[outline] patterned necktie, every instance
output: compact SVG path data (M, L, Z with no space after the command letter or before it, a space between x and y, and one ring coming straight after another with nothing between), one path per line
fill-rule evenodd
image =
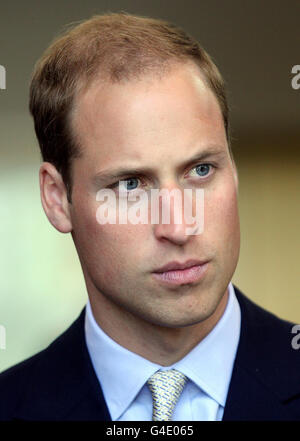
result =
M149 378L147 382L149 388L152 394L153 402L153 412L152 421L170 421L176 404L187 381L187 377L183 374L175 369L164 371L158 371Z

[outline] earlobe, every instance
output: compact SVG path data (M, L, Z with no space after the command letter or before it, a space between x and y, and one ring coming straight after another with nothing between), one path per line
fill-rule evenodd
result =
M62 179L61 175L57 170L54 165L48 162L43 162L40 168L39 175L41 200L44 211L50 223L59 231L65 233L72 231L72 226L65 184Z

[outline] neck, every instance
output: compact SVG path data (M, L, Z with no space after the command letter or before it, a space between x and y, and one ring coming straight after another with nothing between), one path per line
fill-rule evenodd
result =
M201 322L189 326L179 327L165 327L154 324L141 319L137 320L136 316L127 311L121 310L121 314L116 315L112 313L111 304L107 304L105 297L99 297L99 293L94 296L90 295L90 302L94 318L103 331L118 344L152 362L164 366L169 366L180 360L194 348L214 327L222 316L226 307L228 299L228 291L227 289L212 315Z

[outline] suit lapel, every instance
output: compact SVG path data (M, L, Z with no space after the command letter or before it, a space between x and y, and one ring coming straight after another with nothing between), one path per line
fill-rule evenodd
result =
M223 417L223 421L235 421L242 420L246 421L273 420L285 420L294 419L288 411L288 410L272 390L267 389L265 385L258 380L254 373L249 372L242 367L236 364L234 369L228 394Z
M238 289L234 286L241 310L241 334L224 411L223 420L290 420L295 418L293 411L292 398L297 396L300 392L300 385L298 381L299 355L291 346L291 324L279 319L270 313L257 306L244 296Z

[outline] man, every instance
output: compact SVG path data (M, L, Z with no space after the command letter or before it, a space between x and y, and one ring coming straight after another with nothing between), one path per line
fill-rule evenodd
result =
M68 31L51 45L36 66L30 89L30 107L44 162L39 170L42 205L51 224L62 233L71 232L83 270L89 299L87 306L71 327L45 350L0 375L0 419L43 420L291 420L300 418L299 354L291 345L291 324L281 320L252 303L231 282L239 258L240 236L237 196L238 190L238 175L230 147L228 109L222 78L212 61L199 44L181 30L165 22L122 13L96 16ZM174 221L181 204L169 204L170 222L150 221L150 204L146 205L147 222L104 222L99 213L102 191L115 195L116 206L107 205L107 209L119 215L130 211L135 196L163 189L170 195L174 189L185 197L184 190L192 190L192 207L195 212L198 197L204 194L203 229L187 233L188 221L183 215L180 222ZM159 209L167 203L159 197Z

